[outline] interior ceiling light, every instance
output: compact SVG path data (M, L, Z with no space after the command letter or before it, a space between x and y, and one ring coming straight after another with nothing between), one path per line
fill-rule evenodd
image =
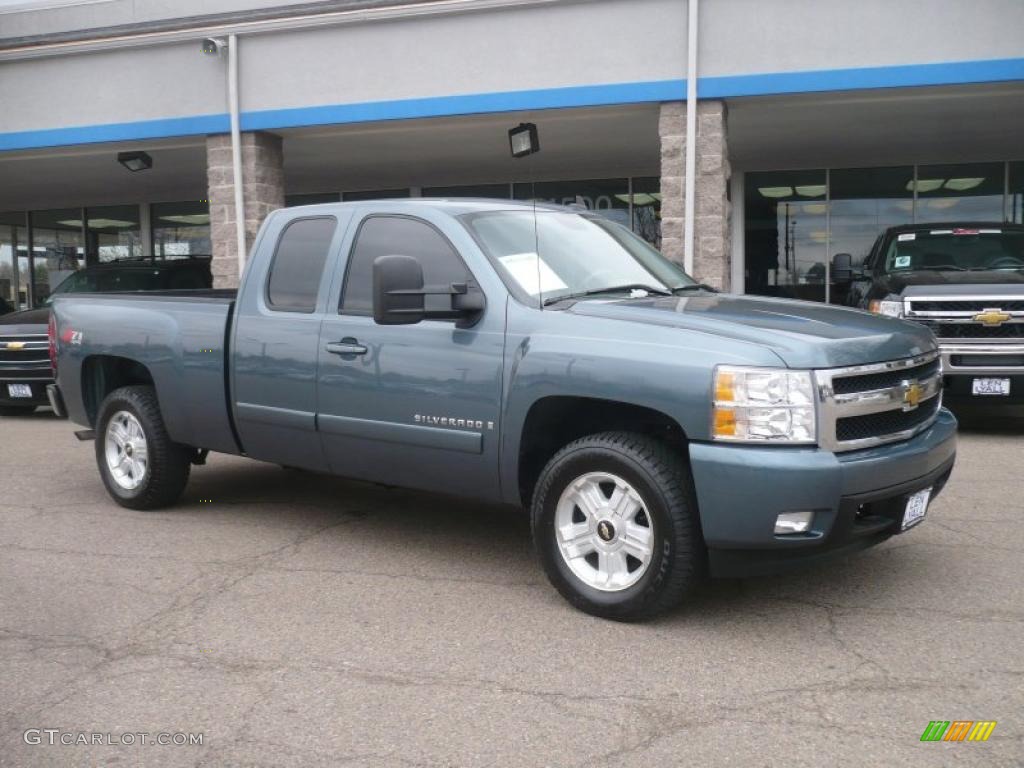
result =
M957 191L963 191L979 187L985 180L984 176L980 178L953 178L946 181L944 185L945 188Z
M796 193L801 196L806 197L817 197L824 196L826 192L826 187L823 183L822 185L804 185L796 186Z
M153 159L145 152L135 151L137 152L122 152L117 155L117 161L129 171L136 172L151 169L153 165Z
M114 228L119 229L130 228L134 228L138 226L136 222L101 218L89 219L88 224L89 228L94 229L105 229ZM60 225L78 229L82 226L81 220L64 220L56 222Z
M159 216L160 221L166 221L178 224L189 225L205 225L210 223L210 216L207 214L183 214L181 215L175 215Z
M913 180L909 181L906 186L907 191L913 192L915 188L918 193L925 193L934 191L940 188L944 183L946 179L917 179L916 182Z
M764 197L776 199L779 198L788 197L793 195L793 188L788 186L782 187L759 187L758 192Z

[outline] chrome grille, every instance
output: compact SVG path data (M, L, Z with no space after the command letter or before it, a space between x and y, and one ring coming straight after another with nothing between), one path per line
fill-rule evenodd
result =
M46 334L24 334L20 335L0 335L0 379L46 379L50 377L51 369L48 340Z
M838 452L859 449L908 439L933 423L941 406L942 372L938 352L934 351L917 357L866 365L814 371L820 408L819 443L824 448Z
M966 295L962 297L911 296L905 300L906 318L923 324L931 330L940 342L943 369L948 373L956 373L959 369L966 373L1006 375L1022 368L1017 356L1024 355L1024 294L1011 295ZM1008 316L1003 322L986 324L974 319L989 310L996 310Z

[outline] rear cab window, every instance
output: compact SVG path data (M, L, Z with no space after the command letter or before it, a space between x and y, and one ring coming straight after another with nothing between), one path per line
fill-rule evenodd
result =
M311 218L297 219L287 224L278 241L270 268L266 291L266 302L269 308L276 311L314 313L330 246L337 226L337 220L332 216Z

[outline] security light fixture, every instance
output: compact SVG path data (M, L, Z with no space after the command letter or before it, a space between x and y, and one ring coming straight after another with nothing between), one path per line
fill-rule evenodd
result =
M128 170L134 172L142 171L151 169L153 165L152 158L145 152L120 152L117 157L118 162Z
M217 38L211 37L209 38L204 38L201 45L201 51L204 55L219 56L222 50L226 48L228 44L224 38Z
M521 158L540 151L538 132L537 126L532 123L522 123L518 126L509 130L509 137L511 153L514 158Z

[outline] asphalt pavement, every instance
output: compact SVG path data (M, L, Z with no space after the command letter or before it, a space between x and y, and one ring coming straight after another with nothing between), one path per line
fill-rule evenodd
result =
M44 412L25 418L0 418L0 766L502 766L1020 766L1024 760L1024 426L998 418L964 429L954 477L921 526L870 551L787 576L711 583L681 609L650 623L629 625L594 619L571 609L546 582L532 550L526 516L516 511L352 482L219 455L198 468L180 505L157 513L125 510L110 502L97 475L91 443L75 442L72 425ZM985 743L922 743L919 738L931 720L997 721ZM154 744L162 733L166 740L202 740L202 744Z

